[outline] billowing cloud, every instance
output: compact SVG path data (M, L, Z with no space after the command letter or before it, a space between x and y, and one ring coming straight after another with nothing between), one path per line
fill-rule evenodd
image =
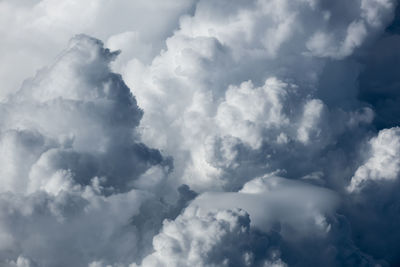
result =
M362 187L364 183L368 183L369 181L390 180L394 180L398 178L400 171L400 129L396 127L396 128L385 129L379 132L378 136L371 139L370 142L370 156L363 165L358 168L351 180L351 183L348 188L349 191L357 191Z
M345 91L349 88L325 88L319 77L327 75L323 72L325 66L330 66L332 58L339 59L348 56L367 39L372 40L383 24L391 18L393 3L384 1L375 3L362 1L351 6L351 12L344 3L333 4L310 1L296 1L290 4L285 1L268 1L240 2L228 8L221 3L217 4L211 1L200 1L193 16L186 16L181 19L180 28L166 42L167 49L154 59L149 67L133 59L122 74L145 112L141 124L142 135L146 144L163 149L175 159L177 178L199 190L209 187L239 188L242 183L261 174L267 169L271 171L281 168L282 158L274 165L272 154L290 150L293 157L303 154L313 158L316 151L336 142L338 135L342 134L366 107L360 104L354 96L348 100L356 111L348 112L340 104L329 107L324 102L326 96L316 92L327 90ZM335 48L321 47L325 54L314 55L308 44L318 32L328 32L332 40L327 43ZM355 33L347 33L348 29L353 29L357 23L365 23L365 36L354 41L346 39L358 38ZM242 164L237 161L244 153L258 159ZM243 164L247 170L253 169L254 173L239 174ZM217 158L227 162L213 164ZM225 151L216 151L220 145ZM237 153L238 148L247 152ZM305 169L301 176L308 174Z
M0 1L0 31L2 38L0 49L8 51L0 56L3 63L0 67L0 78L2 82L0 94L0 100L4 99L8 94L17 90L24 79L29 76L33 76L38 68L50 64L69 39L74 35L82 32L96 36L107 42L112 49L125 49L120 61L127 57L136 57L142 60L150 60L163 46L163 40L171 34L177 25L179 17L182 13L190 12L194 1L190 0L146 1L128 1L122 0L114 1L102 0L74 1L39 0L29 1L23 0L11 1Z
M253 266L257 262L261 262L261 265L272 263L282 266L286 266L273 249L267 250L263 256L267 259L258 259L252 250L256 249L252 239L258 238L251 233L249 223L250 222L248 214L242 210L211 212L202 215L198 209L190 207L174 221L166 221L163 226L162 232L153 238L153 243L155 252L145 258L143 262L142 266L187 266L191 265L198 266Z
M41 70L36 77L25 81L24 86L1 105L2 113L0 117L2 129L0 134L1 166L1 209L0 238L1 248L0 259L21 265L31 261L43 266L59 266L68 265L83 266L94 259L107 255L107 260L126 262L134 261L144 248L138 248L140 235L136 226L130 223L131 218L139 213L139 208L144 201L158 201L150 193L133 189L141 187L141 175L153 177L152 189L162 185L167 175L173 169L172 160L163 156L159 150L149 148L140 142L136 129L143 114L120 75L110 72L109 64L118 53L105 49L99 40L83 35L78 35L72 39L67 49L62 53L54 64ZM121 244L116 246L108 247L109 242Z
M400 237L397 192L400 185L400 136L397 113L399 104L398 77L396 70L399 13L394 0L327 1L323 0L185 1L61 1L50 0L24 1L0 1L0 33L3 37L0 76L3 81L0 96L0 266L61 266L120 267L149 266L383 266L399 264L397 243ZM23 80L38 68L47 65L30 78ZM69 38L68 46L56 57Z
M143 113L138 107L134 98L120 76L109 71L109 62L118 54L103 48L101 42L89 37L81 35L71 40L69 47L52 66L41 70L35 78L26 81L20 90L10 97L9 101L2 105L1 125L2 124L1 146L6 168L3 176L10 181L1 190L16 192L33 192L46 186L60 175L73 178L78 184L87 185L93 177L105 177L105 183L119 191L124 191L131 186L132 182L153 165L160 164L167 169L172 168L172 162L164 159L158 150L148 148L139 142L135 129L138 125ZM69 171L61 174L58 170ZM25 160L28 153L30 160Z
M240 192L205 193L196 198L184 212L173 221L165 221L162 230L153 240L153 246L155 251L144 259L141 266L296 266L319 265L330 266L373 265L377 263L374 259L362 253L352 242L348 229L349 227L345 219L334 212L339 199L334 192L302 182L285 179L272 174L255 179L245 184ZM309 257L310 252L313 256Z

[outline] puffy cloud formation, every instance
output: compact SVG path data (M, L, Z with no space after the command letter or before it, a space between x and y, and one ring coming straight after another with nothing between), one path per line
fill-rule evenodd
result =
M163 149L175 159L177 178L198 190L216 186L236 190L245 182L267 171L288 168L281 166L283 157L272 157L273 154L283 154L287 157L315 156L316 151L336 142L337 136L347 130L353 131L360 124L371 122L372 116L363 115L368 108L360 104L354 97L350 101L354 112L347 112L348 107L342 107L340 102L329 107L323 101L327 96L316 92L320 91L337 90L341 94L341 88L328 88L319 77L325 75L332 58L339 59L349 55L368 38L372 40L383 24L390 20L394 3L387 1L357 2L349 12L345 3L332 4L322 1L262 1L238 2L234 4L216 3L212 1L200 1L197 5L194 15L182 17L179 30L165 41L167 48L148 66L135 59L128 63L122 74L145 112L141 125L142 135L146 144ZM333 40L326 41L330 48L318 43L318 52L308 44L315 41L316 36L323 34ZM244 154L255 159L244 162L241 158ZM359 31L355 25L363 25L363 34L353 33ZM310 172L322 170L303 170L300 175L306 175ZM279 158L278 162L274 162L274 158Z
M144 259L142 266L187 266L191 265L198 266L230 266L234 265L243 266L254 266L254 259L252 237L249 224L250 220L248 214L242 210L212 212L203 214L196 208L190 207L174 221L165 222L161 233L154 237L153 242L155 252ZM275 259L277 264L286 265L279 259ZM267 250L265 256L269 255Z
M307 234L307 227L313 228L315 223L319 224L322 217L326 214L332 213L337 202L336 195L326 189L310 185L302 182L294 181L275 176L274 174L269 174L262 177L255 178L244 185L242 189L238 192L212 193L208 192L201 195L191 204L200 206L206 209L231 209L235 207L241 208L249 212L252 225L265 231L269 231L277 221L282 223L281 230L284 234L286 225L290 228L296 228L300 235ZM329 225L320 224L324 231L328 231ZM290 194L291 198L287 198ZM297 215L299 212L301 216Z
M371 139L370 142L371 155L364 164L357 169L353 177L349 186L349 191L357 191L365 183L369 181L390 180L394 180L398 178L400 171L400 128L396 127L396 128L385 129L379 132L378 136Z
M106 1L0 0L1 49L8 52L1 56L0 78L4 81L0 93L0 266L79 266L102 267L167 266L376 266L398 265L399 207L400 134L397 113L399 104L397 63L399 9L395 0L367 0L345 1L312 0L196 1ZM22 83L24 78L43 65L48 65ZM60 55L54 57L69 39L69 43Z
M54 64L48 68L41 70L35 78L26 81L20 90L1 106L2 110L1 120L2 130L1 138L2 160L6 168L1 169L4 180L3 192L9 191L21 193L30 193L42 188L49 192L56 193L62 189L62 185L71 179L82 185L87 185L93 177L104 177L106 186L112 186L114 190L123 191L132 188L131 183L152 166L159 164L167 168L172 168L171 162L164 159L158 150L150 149L138 141L135 129L138 125L143 113L138 107L134 98L120 76L110 72L108 64L118 53L103 48L100 41L81 35L71 40L70 45Z
M136 130L143 113L138 107L134 98L120 76L110 71L109 65L118 53L105 49L100 41L84 35L79 35L72 39L67 49L62 53L54 64L38 72L37 76L25 81L24 85L1 106L1 131L0 135L1 165L0 238L1 248L0 259L21 266L34 262L41 266L58 266L69 265L80 266L106 254L109 260L127 262L135 260L143 248L138 248L138 227L130 223L132 216L138 214L141 204L154 198L150 192L138 191L142 186L141 177L152 174L152 189L161 186L172 167L172 160L162 156L159 150L149 148L140 142ZM109 247L109 242L120 244Z
M2 38L0 45L1 50L8 50L0 58L3 63L0 67L0 78L2 82L0 94L0 100L4 99L8 94L17 90L24 79L29 76L33 76L36 70L44 65L50 64L65 44L73 35L83 32L87 34L94 35L106 41L111 49L124 49L121 60L137 57L143 60L150 60L156 54L163 45L163 40L171 34L177 25L179 16L191 10L194 0L153 0L144 2L139 0L129 1L123 0L111 1L105 0L71 1L45 0L12 0L0 1L0 31Z
M398 209L400 202L397 192L400 185L399 173L400 171L399 166L400 162L399 158L399 128L396 127L382 130L374 137L369 140L364 157L366 156L365 162L358 167L347 188L350 192L351 202L347 204L348 216L354 227L353 229L355 238L366 252L373 253L379 257L384 259L393 264L398 264L400 259L396 252L397 250L397 241L400 237L400 233L396 230L398 222L400 219ZM374 232L369 229L376 229Z
M141 266L300 266L308 266L312 265L325 266L372 266L379 263L359 250L353 244L349 234L348 225L342 216L335 215L334 211L337 203L337 197L334 192L301 182L284 179L273 174L269 174L246 183L240 192L206 193L201 195L180 215L173 221L165 221L161 232L153 238L153 246L155 251L144 259Z

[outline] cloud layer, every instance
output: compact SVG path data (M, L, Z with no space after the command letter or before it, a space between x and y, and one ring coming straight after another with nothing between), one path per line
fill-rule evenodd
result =
M387 266L399 264L398 248L399 198L396 193L400 185L400 133L397 113L399 104L396 69L399 13L394 0L327 1L323 0L191 1L88 1L84 2L44 0L32 1L0 1L1 34L4 40L0 46L9 53L2 56L0 110L0 265L10 267L84 266L97 267L175 266ZM45 64L32 78L24 79Z

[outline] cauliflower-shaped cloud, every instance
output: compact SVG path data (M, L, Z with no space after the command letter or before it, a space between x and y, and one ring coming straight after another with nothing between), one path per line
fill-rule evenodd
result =
M348 189L350 192L359 191L363 186L365 184L372 181L389 180L394 180L398 178L400 171L400 128L396 127L393 128L381 130L376 137L372 138L369 142L370 146L369 156L364 164L359 167L352 178Z

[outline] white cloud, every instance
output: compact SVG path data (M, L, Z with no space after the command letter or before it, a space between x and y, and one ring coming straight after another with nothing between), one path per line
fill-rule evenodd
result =
M275 148L278 144L305 145L303 154L311 153L336 142L334 137L346 129L346 125L353 115L342 110L329 109L323 101L315 96L323 66L330 63L332 58L338 60L348 57L368 39L372 39L383 25L367 26L371 23L364 18L366 10L372 11L377 7L376 19L386 23L391 17L392 4L378 3L372 7L361 3L353 3L350 11L344 2L333 4L305 1L262 1L229 3L225 2L200 1L197 5L193 16L182 16L178 30L166 40L166 49L147 66L134 59L127 63L123 75L145 114L140 127L144 142L150 146L158 147L173 157L175 162L174 179L178 183L186 183L198 190L216 187L238 188L247 178L236 179L232 173L240 169L235 150L241 145L250 153L255 153L266 146ZM217 155L218 146L213 148L214 144L220 144L218 140L229 140L230 149L225 144L221 156ZM274 170L266 161L264 165L270 172ZM348 100L352 103L359 105L356 100ZM266 159L271 154L264 152ZM225 162L214 162L217 158ZM247 180L255 177L250 174ZM340 91L348 88L334 89ZM343 119L337 119L339 114ZM229 171L223 166L229 166ZM229 182L228 175L232 177Z
M165 221L161 233L154 237L153 244L155 252L146 257L143 261L142 266L187 266L191 265L198 266L230 266L234 265L243 266L263 266L267 265L271 262L280 266L286 266L283 261L274 255L270 255L271 259L256 260L253 249L248 214L242 210L225 210L214 212L202 213L197 207L190 207L174 221ZM268 251L265 251L265 257L268 257ZM272 250L269 254L273 254Z
M69 47L51 67L44 69L34 78L25 82L23 87L1 106L5 111L1 117L4 132L2 142L3 155L15 155L12 157L4 156L5 172L4 179L8 179L7 185L3 190L13 190L34 192L40 188L50 186L60 174L59 170L71 172L61 180L72 179L81 184L86 184L95 176L107 176L107 184L118 190L125 190L128 185L152 165L162 163L163 159L159 151L150 149L140 143L135 129L142 116L142 111L137 107L135 99L119 75L110 72L108 64L117 54L103 48L100 41L84 36L78 36L71 41ZM119 166L117 169L107 167L107 165Z
M110 1L2 0L0 4L1 61L0 80L4 81L0 98L0 266L90 266L94 267L159 266L362 266L398 262L397 250L398 200L395 193L398 184L400 140L398 128L383 129L366 145L371 149L364 154L363 141L372 135L382 114L373 104L359 101L362 66L376 53L387 53L371 46L392 18L395 0L327 1L323 0L185 1ZM83 35L74 37L63 52L52 60L67 40L78 32L90 33L105 42ZM33 70L42 65L48 65L22 84L20 90L15 89L24 76L33 75ZM349 194L345 190L351 176L349 190L360 194ZM379 84L384 73L378 70L376 76ZM384 46L390 55L394 50L393 46ZM392 237L386 234L385 229L393 231ZM371 79L370 87L375 87L375 79Z
M37 69L52 62L67 41L75 34L84 33L96 36L104 41L108 40L119 49L125 47L115 43L115 39L125 33L136 32L141 36L139 43L143 48L134 48L139 59L144 59L142 53L151 53L146 59L151 61L151 56L158 54L163 45L164 38L170 35L177 25L179 16L189 10L194 2L185 0L151 1L127 1L123 0L111 1L105 0L73 1L41 0L30 1L20 0L15 1L5 0L0 2L0 31L2 38L0 49L8 53L2 53L0 58L3 63L0 67L0 78L3 82L0 94L0 100L4 99L8 94L18 89L24 78L34 75ZM151 49L145 46L152 44Z
M220 209L230 209L238 207L248 212L253 226L266 232L270 231L276 223L282 223L282 235L286 238L293 238L295 234L306 235L317 230L321 226L320 232L329 231L329 225L324 225L318 224L318 218L331 214L334 210L338 200L335 193L323 188L316 187L302 182L290 180L275 176L276 175L272 174L257 178L246 183L238 193L234 192L216 193L208 192L201 195L191 204L199 206L207 210ZM285 233L286 229L290 229L290 235ZM296 229L295 233L291 232L293 227Z
M352 243L345 221L339 216L335 214L335 206L338 199L336 195L326 189L301 182L285 179L272 174L249 181L240 192L204 193L194 200L186 210L173 221L166 220L160 233L154 237L153 242L154 252L144 259L141 266L255 266L328 265L375 264L374 260L360 252ZM313 253L311 259L308 253Z
M393 180L398 178L400 171L400 129L397 127L394 128L386 129L380 131L377 136L373 138L369 141L370 147L369 155L364 164L359 167L351 179L351 183L347 189L351 192L360 190L368 181Z
M281 128L287 126L289 121L283 111L283 103L287 93L285 88L290 86L274 78L270 78L265 83L263 87L255 88L251 82L242 83L240 87L231 87L226 91L225 100L218 107L216 118L216 124L220 127L223 134L239 138L243 142L255 149L259 148L262 144L264 133L267 129Z
M159 202L151 193L133 189L136 179L144 190L155 188L163 183L172 165L171 161L163 157L158 150L149 148L140 142L136 129L142 116L134 98L120 76L110 71L109 64L118 54L105 49L99 40L83 35L78 35L72 39L68 47L52 65L41 70L36 77L25 81L24 86L0 106L4 112L0 115L0 163L1 167L0 220L0 265L7 263L18 266L34 266L29 259L41 266L60 266L64 265L83 266L94 260L106 257L107 261L120 261L125 264L143 256L146 246L142 244L142 237L135 224L130 221L138 212L143 202ZM149 183L142 182L151 172L152 176L159 175Z

